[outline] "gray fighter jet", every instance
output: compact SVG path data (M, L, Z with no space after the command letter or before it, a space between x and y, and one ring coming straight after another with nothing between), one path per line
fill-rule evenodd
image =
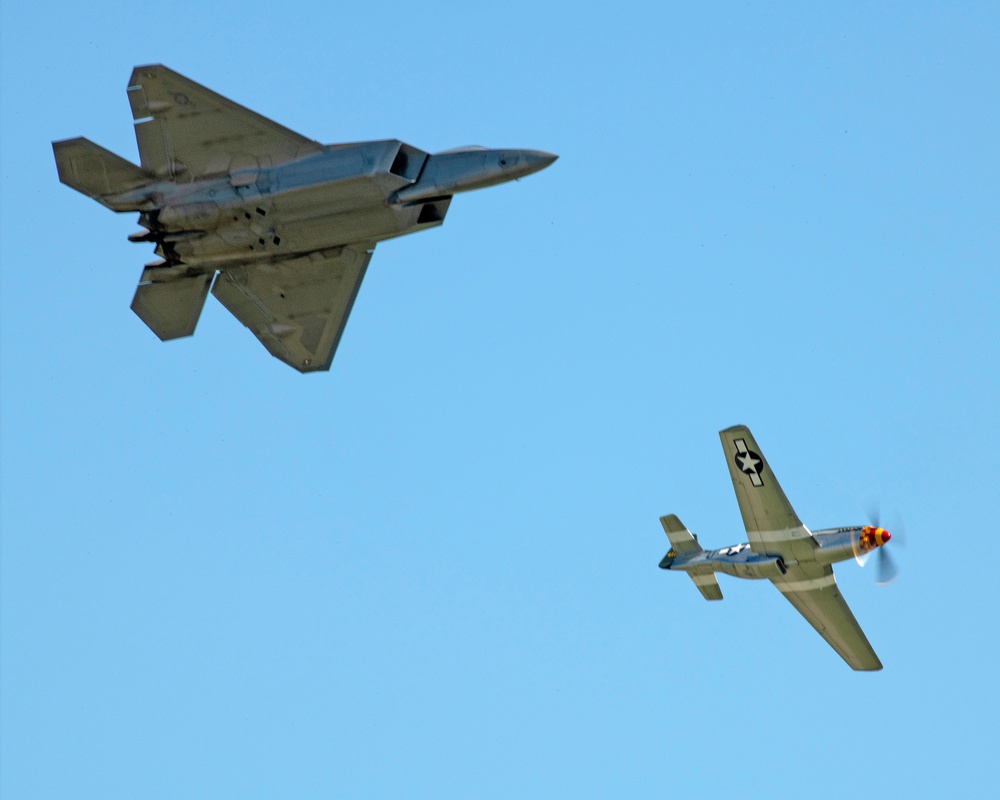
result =
M871 671L882 669L882 665L838 589L831 564L853 558L861 561L891 539L888 531L872 525L810 531L799 520L746 426L735 426L719 432L741 512L750 542L707 552L674 514L660 519L672 547L658 565L663 569L685 571L707 600L722 600L722 593L714 573L721 572L745 579L769 579L775 586L853 669ZM880 582L888 582L896 573L884 550L880 550Z
M140 230L129 241L155 243L160 260L145 267L131 307L162 341L192 335L209 289L279 359L302 372L328 370L374 248L378 241L442 225L454 194L517 179L547 167L557 156L536 150L492 150L473 146L432 154L396 140L322 146L255 113L158 64L134 69L128 89L141 163L139 167L81 137L53 143L60 181L118 212L139 212Z

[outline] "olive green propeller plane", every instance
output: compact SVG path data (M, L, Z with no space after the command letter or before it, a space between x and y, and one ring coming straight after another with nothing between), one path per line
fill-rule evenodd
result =
M549 166L557 157L543 151L470 147L431 154L397 140L322 145L249 110L163 66L136 67L127 86L141 163L139 167L81 137L52 143L60 180L116 212L138 212L142 228L129 241L154 243L161 260L145 266L131 308L162 341L192 335L209 291L259 339L271 354L302 372L328 370L376 243L442 224L454 194L517 179Z
M837 587L831 564L853 558L862 563L874 550L879 552L879 583L887 583L895 577L895 567L882 547L891 539L889 532L875 525L869 525L809 531L798 518L746 426L735 426L719 432L749 542L709 551L703 550L696 538L673 514L660 519L672 547L658 565L663 569L686 572L707 601L723 599L715 573L720 572L746 579L768 579L854 670L876 671L883 666Z

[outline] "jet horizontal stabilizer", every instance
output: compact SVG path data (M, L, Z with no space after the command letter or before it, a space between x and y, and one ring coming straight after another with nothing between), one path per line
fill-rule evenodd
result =
M143 282L137 287L131 306L132 310L163 341L189 336L193 334L205 302L213 274L208 273L156 282ZM150 270L146 269L143 275L145 281Z

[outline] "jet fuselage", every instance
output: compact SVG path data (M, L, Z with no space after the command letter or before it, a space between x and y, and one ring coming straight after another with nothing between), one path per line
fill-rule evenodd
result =
M329 146L322 151L276 166L237 163L227 174L184 182L181 175L170 181L162 181L115 199L117 205L131 205L143 212L140 221L150 232L131 237L133 241L154 241L166 267L182 263L188 271L223 268L226 262L268 260L360 241L377 242L442 224L453 194L516 179L548 166L556 157L540 151L471 148L431 155L396 140Z

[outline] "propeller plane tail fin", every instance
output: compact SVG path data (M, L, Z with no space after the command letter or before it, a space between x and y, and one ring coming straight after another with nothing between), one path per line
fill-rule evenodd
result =
M671 552L675 557L684 558L695 556L703 552L702 547L698 544L697 537L688 530L675 514L661 517L660 521L671 545Z

